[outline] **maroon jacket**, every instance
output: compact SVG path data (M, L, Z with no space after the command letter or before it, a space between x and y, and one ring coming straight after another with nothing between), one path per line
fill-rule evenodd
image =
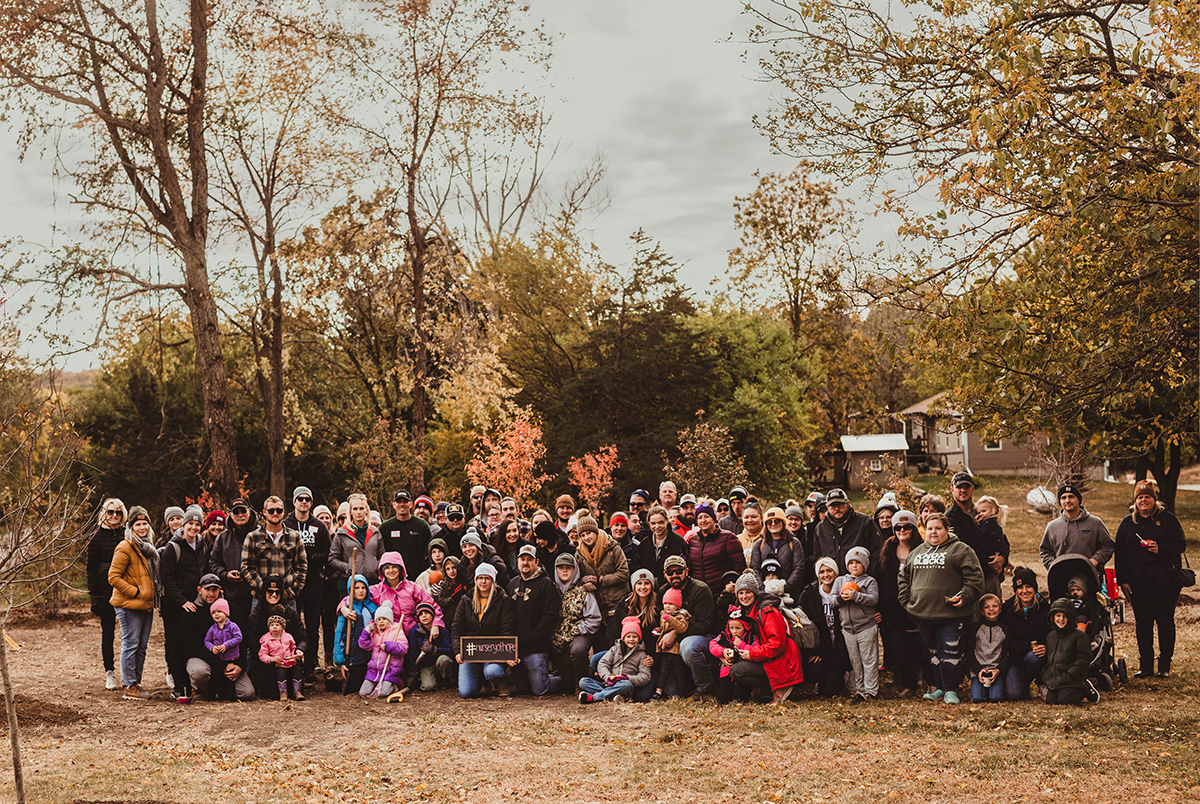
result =
M687 559L689 575L707 584L715 597L722 591L721 579L729 571L742 572L746 567L745 555L740 541L732 532L717 528L707 536L701 531L696 531L687 542Z

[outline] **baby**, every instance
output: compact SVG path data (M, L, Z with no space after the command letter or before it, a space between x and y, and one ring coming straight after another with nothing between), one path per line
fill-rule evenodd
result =
M676 682L674 689L678 690L688 677L686 668L680 654L680 644L690 624L690 614L682 608L682 595L679 589L667 589L663 596L663 611L660 626L653 632L658 638L657 647L660 669L659 682L651 700L661 700L664 696L663 690L671 685L667 683L672 679ZM668 639L669 634L675 635Z

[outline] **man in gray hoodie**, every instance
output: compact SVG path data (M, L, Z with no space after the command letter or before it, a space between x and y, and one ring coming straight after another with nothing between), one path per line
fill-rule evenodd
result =
M1047 569L1055 559L1066 554L1080 554L1089 558L1099 578L1103 567L1114 553L1114 541L1103 522L1097 517L1088 513L1082 505L1082 492L1076 485L1066 484L1058 490L1058 501L1063 514L1047 524L1039 549L1040 558Z

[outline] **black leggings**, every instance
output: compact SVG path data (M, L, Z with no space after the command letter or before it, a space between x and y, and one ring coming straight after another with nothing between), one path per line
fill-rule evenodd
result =
M101 625L101 650L104 667L106 671L114 671L115 667L114 648L116 625L116 611L106 600L103 605L98 607L98 615ZM133 681L124 681L127 686Z
M1174 619L1176 605L1179 597L1179 588L1173 585L1168 587L1149 584L1131 585L1131 602L1134 613L1141 670L1149 671L1153 669L1154 655L1154 627L1158 626L1159 652L1159 670L1168 671L1172 660L1176 638L1176 631Z

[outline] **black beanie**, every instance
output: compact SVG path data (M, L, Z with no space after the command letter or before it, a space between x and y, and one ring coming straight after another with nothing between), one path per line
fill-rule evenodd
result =
M1032 586L1036 592L1038 589L1038 582L1036 574L1032 569L1025 567L1017 567L1013 573L1012 583L1014 592L1016 591L1019 585L1024 584Z

